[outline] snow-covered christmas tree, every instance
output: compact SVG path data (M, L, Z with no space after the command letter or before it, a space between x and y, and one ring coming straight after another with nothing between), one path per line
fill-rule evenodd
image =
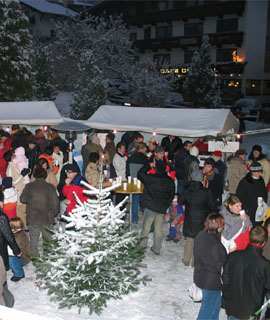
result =
M80 119L85 120L89 118L98 108L98 107L106 102L107 92L108 87L107 82L104 78L101 71L97 65L93 55L92 51L88 50L88 51L82 53L80 62L79 67L79 78L77 84L75 85L73 97L74 98L74 102L72 106L71 115L72 119Z
M73 228L65 233L55 232L47 248L48 254L37 260L37 277L43 279L41 288L48 289L48 294L52 295L52 300L57 301L62 308L76 306L80 309L84 307L89 308L90 313L94 312L99 314L106 305L107 300L112 298L117 299L131 291L136 291L141 283L146 281L148 277L140 275L140 268L144 250L138 247L138 238L136 232L128 232L123 229L125 210L120 210L124 200L115 207L110 198L110 191L120 185L97 189L87 184L83 183L89 190L84 192L91 197L88 201L83 203L77 198L78 205L66 219L68 223L66 228Z
M33 76L31 64L32 60L32 45L31 36L28 27L29 22L27 17L22 13L19 0L0 0L0 101L14 101L31 99L33 92Z
M214 71L212 69L211 65L211 61L209 37L204 35L201 46L199 51L195 51L192 60L186 79L183 85L184 90L187 92L190 100L193 104L194 107L210 108L219 105L221 101L220 97L220 93Z

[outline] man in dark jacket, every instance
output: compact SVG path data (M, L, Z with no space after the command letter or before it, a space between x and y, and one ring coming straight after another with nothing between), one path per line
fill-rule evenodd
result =
M262 165L258 162L253 162L250 167L250 172L240 181L236 191L237 196L239 197L243 204L243 208L249 216L253 226L256 225L261 224L261 222L255 222L255 216L258 204L258 197L262 197L265 202L267 202L267 193L264 181L261 176L262 174Z
M192 143L189 141L185 141L183 147L176 152L175 155L175 166L177 182L177 192L178 194L182 194L184 190L184 160L188 157L190 153L189 152L192 146Z
M54 217L56 217L59 211L59 202L56 191L55 187L53 185L46 182L47 173L45 169L38 167L35 168L33 175L36 180L26 185L20 197L20 201L26 204L26 221L29 229L30 243L31 250L33 255L38 255L38 245L40 233L42 233L43 240L50 239L51 233L47 230L53 228L54 221Z
M194 170L191 174L191 180L183 194L180 198L180 202L185 205L185 216L183 230L183 234L186 238L186 242L184 252L184 256L182 261L186 266L190 265L191 259L194 267L194 258L193 253L194 239L200 231L204 229L204 222L208 214L216 210L217 208L217 203L214 199L209 189L204 188L202 183L203 177L201 170Z
M140 203L145 207L144 219L141 234L142 239L140 245L142 248L147 246L148 237L151 227L151 226L154 221L154 244L151 250L156 254L159 255L162 244L163 236L162 230L162 226L163 218L165 214L173 199L175 191L175 186L173 181L167 174L166 170L166 166L163 161L156 161L155 163L147 164L142 167L138 173L138 178L143 182L144 186L144 190L141 199ZM156 173L154 174L149 174L148 171L155 165Z
M249 319L261 306L263 304L266 292L270 290L270 264L262 255L262 249L267 239L267 230L260 226L257 226L250 231L250 243L246 249L233 252L234 253L229 254L227 261L224 266L224 270L222 275L223 285L223 296L225 309L227 314L238 319Z
M177 137L173 136L166 136L168 137L164 137L161 142L161 145L168 154L168 159L172 161L174 164L174 157L176 152L181 148L183 144L181 139Z

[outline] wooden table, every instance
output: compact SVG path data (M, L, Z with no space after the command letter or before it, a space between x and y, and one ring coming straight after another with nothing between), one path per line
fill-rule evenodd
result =
M132 182L130 183L126 182L128 181L123 181L120 187L119 187L114 191L117 193L125 194L129 196L129 210L130 230L131 232L132 220L132 195L135 194L142 194L143 192L144 186L145 185L141 184L141 188L137 188L137 185ZM127 183L127 188L128 189L124 190L123 185L123 183Z

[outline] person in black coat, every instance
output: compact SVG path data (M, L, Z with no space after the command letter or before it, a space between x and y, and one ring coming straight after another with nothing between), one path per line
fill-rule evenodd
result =
M190 154L190 152L189 152L192 146L192 143L189 141L185 141L183 147L176 152L175 155L175 166L177 182L177 192L178 194L182 194L184 190L184 161Z
M28 167L31 170L29 176L31 177L35 166L37 163L39 157L41 153L40 149L38 145L35 141L31 140L28 143L28 147L26 150L26 157L27 157L29 162Z
M166 136L168 137L164 137L161 142L161 146L166 150L164 151L168 153L168 159L174 162L174 158L176 151L180 149L183 145L182 141L180 138L173 136Z
M262 255L264 245L267 240L267 232L265 228L260 226L258 226L250 230L250 243L245 250L234 251L229 255L224 267L222 276L223 286L223 300L225 309L228 316L232 316L241 319L249 319L261 306L263 304L266 293L270 291L270 263Z
M144 165L138 172L138 178L143 182L144 186L143 194L141 195L140 204L145 207L144 218L141 234L142 239L140 243L141 248L147 246L148 237L151 227L151 226L154 221L154 244L151 250L158 255L162 246L163 236L162 228L163 218L165 215L169 206L170 206L174 196L175 190L175 186L173 181L167 174L166 170L166 166L162 160L159 160L154 163ZM156 173L154 174L148 173L151 167L155 167Z
M255 222L255 214L257 209L258 201L258 197L262 197L265 202L267 202L267 192L264 181L261 176L262 174L262 165L258 162L253 162L250 167L250 172L240 181L236 191L237 196L239 197L242 203L244 209L250 218L253 225L258 225L262 223L258 222Z
M191 180L188 185L187 189L184 192L180 199L181 204L185 204L185 216L183 228L183 234L186 238L186 242L184 252L184 256L182 261L187 267L190 263L194 258L193 253L194 239L201 230L203 230L205 220L208 214L216 210L217 208L217 202L213 198L211 193L209 189L204 188L202 184L203 176L201 170L196 170L191 173ZM192 261L192 266L195 263Z
M194 284L202 290L202 303L197 320L218 319L221 305L221 291L222 287L221 282L221 270L226 260L227 256L226 250L220 240L220 234L224 227L224 219L222 215L213 213L206 218L204 230L199 233L195 239L194 246L194 262L195 266L194 273Z
M9 246L13 251L14 255L18 256L19 258L21 255L21 251L16 242L15 239L14 235L11 230L8 218L2 211L3 206L4 202L4 195L1 191L0 194L0 255L2 256L5 267L8 272L9 268L9 264L7 247L9 244Z

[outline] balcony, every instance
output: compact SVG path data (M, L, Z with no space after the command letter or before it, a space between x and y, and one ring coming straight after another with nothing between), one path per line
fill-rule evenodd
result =
M245 7L246 0L240 1L229 1L209 3L201 6L189 7L185 7L180 9L176 9L158 12L149 12L135 16L124 16L128 24L133 25L141 26L144 24L154 24L161 22L170 22L174 20L182 20L185 22L191 19L198 18L202 20L209 16L217 16L221 19L224 15L231 14L237 14L239 17L243 14Z
M138 40L134 42L134 47L138 48L142 53L146 50L151 50L155 51L161 49L166 49L170 51L173 48L180 48L184 49L188 47L200 47L202 39L202 35L194 36L188 35L190 36L181 36L163 39L158 39ZM222 47L222 44L229 44L234 45L238 47L241 47L243 39L244 33L242 32L229 32L231 33L209 34L209 36L211 45L217 46L218 48Z

